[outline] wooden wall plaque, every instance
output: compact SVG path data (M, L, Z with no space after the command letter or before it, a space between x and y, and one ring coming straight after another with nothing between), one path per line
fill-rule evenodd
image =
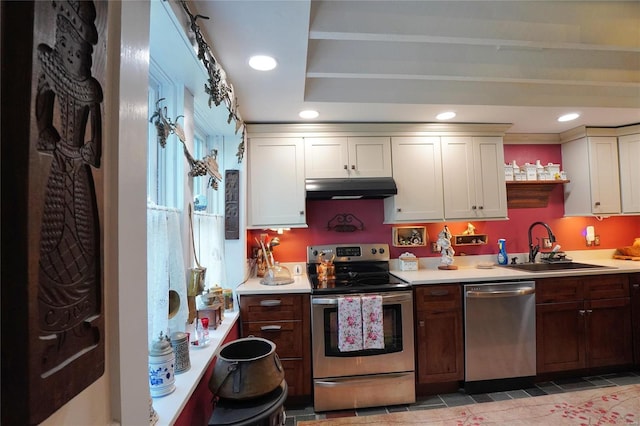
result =
M39 424L104 374L105 365L105 328L103 297L103 259L101 218L103 214L102 135L106 48L107 1L25 1L21 2L2 2L2 169L2 300L2 424Z
M240 192L239 170L227 170L225 173L225 239L235 240L239 239L239 202Z

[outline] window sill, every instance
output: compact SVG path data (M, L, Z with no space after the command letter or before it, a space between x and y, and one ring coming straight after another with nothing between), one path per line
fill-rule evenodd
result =
M161 397L153 398L153 406L158 416L157 426L170 425L174 424L189 399L202 378L205 371L217 353L223 342L238 319L239 311L232 311L230 312L225 312L222 324L215 330L210 330L210 338L211 342L207 348L197 349L190 347L189 353L191 368L186 372L176 375L175 384L176 388L171 394Z

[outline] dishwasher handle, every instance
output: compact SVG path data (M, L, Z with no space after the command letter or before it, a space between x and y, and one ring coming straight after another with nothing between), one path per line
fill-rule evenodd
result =
M523 296L533 294L535 294L535 287L518 287L518 288L506 290L498 290L494 289L490 290L485 290L481 289L477 290L470 290L466 291L466 298L493 298L516 297Z

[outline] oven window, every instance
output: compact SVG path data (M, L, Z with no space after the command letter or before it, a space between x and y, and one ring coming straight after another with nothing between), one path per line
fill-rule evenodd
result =
M376 355L399 352L403 351L402 321L402 306L398 304L385 305L383 307L384 349L368 349L356 351L341 352L338 347L338 312L337 308L325 308L324 312L325 356L340 357L352 357Z

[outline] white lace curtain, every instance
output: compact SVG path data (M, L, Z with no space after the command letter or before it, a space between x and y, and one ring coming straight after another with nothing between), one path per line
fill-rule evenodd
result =
M148 339L149 345L156 340L161 332L165 334L176 331L184 331L188 315L188 311L186 287L186 272L183 259L183 249L180 228L180 210L162 207L149 202L147 209L147 276L148 298ZM177 314L169 320L169 290L175 290L180 298L180 307Z
M206 268L205 281L205 287L208 288L218 285L223 287L226 282L226 278L224 266L224 217L220 215L215 215L202 212L194 212L194 234L195 246L198 259L201 266Z

